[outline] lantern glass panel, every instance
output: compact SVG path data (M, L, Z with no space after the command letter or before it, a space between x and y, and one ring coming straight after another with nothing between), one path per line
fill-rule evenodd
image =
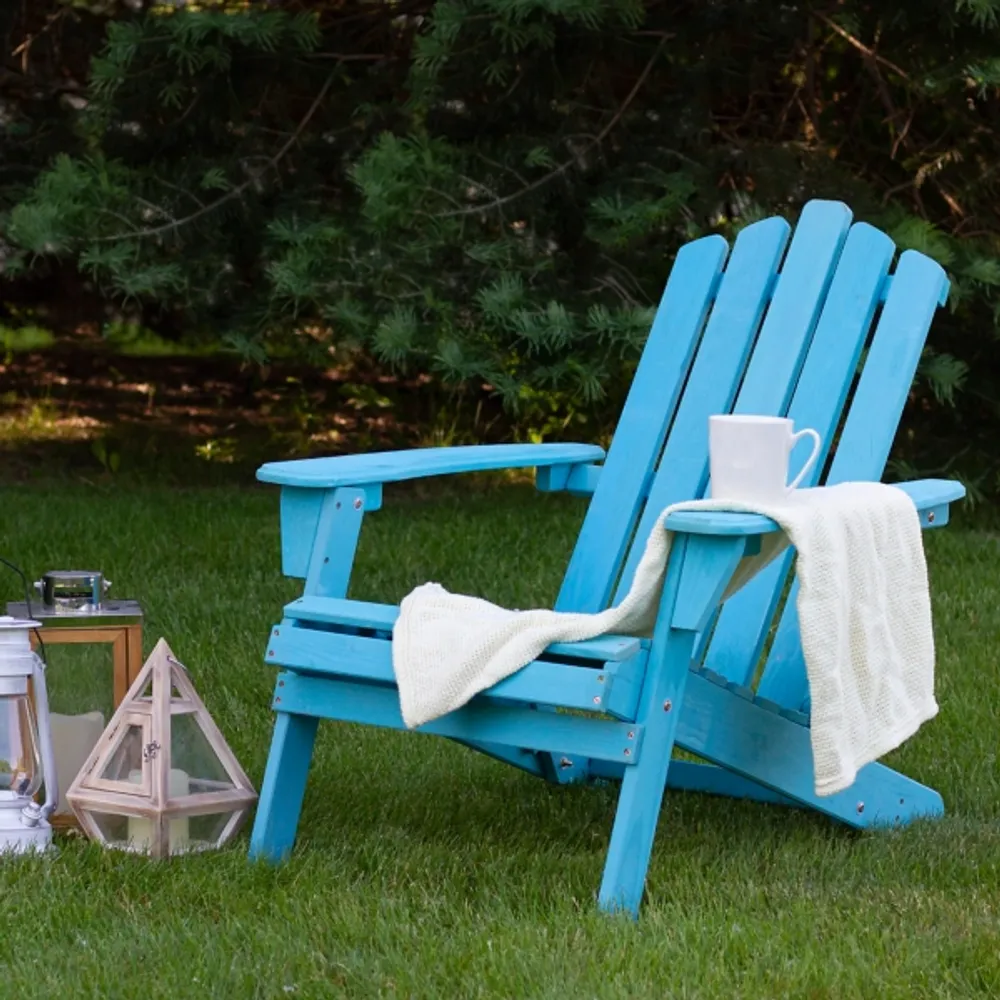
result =
M114 689L113 646L107 642L60 644L48 642L45 649L48 668L46 674L50 708L52 712L74 716L94 711L100 712L106 721L113 714Z
M194 714L177 714L171 718L171 767L186 776L188 783L187 795L232 790L235 786Z
M7 792L23 796L33 796L40 788L43 776L38 746L38 739L35 717L26 694L0 697L0 792Z
M124 730L121 738L106 764L100 775L101 780L120 782L132 786L131 791L138 792L137 786L141 779L144 745L144 728L140 725L128 725Z
M169 819L170 854L192 853L219 847L226 841L236 825L233 821L242 816L246 809L230 809L217 813L189 816L176 816ZM158 819L86 810L86 814L96 828L100 839L106 846L136 853L149 853L153 835L153 825Z
M229 809L222 812L189 817L190 845L192 850L206 849L220 846L223 842L223 835L227 833L231 820L246 810L238 809Z
M91 811L87 810L87 814L99 832L101 841L109 846L125 848L128 843L128 826L131 818L125 815Z
M121 813L112 813L87 810L87 814L97 829L101 840L106 846L135 853L149 853L154 837L154 825L159 822L158 818L134 816ZM170 854L178 854L197 849L197 845L191 844L189 838L189 819L185 816L178 816L168 819Z

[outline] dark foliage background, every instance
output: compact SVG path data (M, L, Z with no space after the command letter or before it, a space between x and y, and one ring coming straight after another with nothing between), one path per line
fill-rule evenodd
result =
M792 217L809 197L839 197L897 240L937 257L954 281L949 310L935 324L894 457L899 472L960 474L978 497L1000 492L1000 253L998 220L1000 0L829 0L797 4L758 0L388 0L150 4L110 0L4 0L0 5L0 262L5 306L64 299L123 310L169 338L224 345L256 364L280 356L319 365L354 352L453 389L452 404L493 394L504 403L508 433L531 437L600 435L612 428L673 254L681 242L714 230L725 234L776 210Z

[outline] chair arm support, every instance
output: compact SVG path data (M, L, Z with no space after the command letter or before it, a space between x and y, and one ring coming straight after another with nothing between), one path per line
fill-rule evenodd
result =
M771 519L760 515L720 511L680 511L673 514L667 519L666 528L671 531L688 533L731 536L738 535L748 536L772 533L781 530L779 525ZM949 504L965 496L966 490L960 482L948 480L928 479L893 485L907 493L913 501L919 515L922 527L940 527L948 522Z
M326 489L347 486L360 487L449 474L520 468L567 467L603 459L605 451L594 445L553 443L549 444L513 444L430 448L273 462L259 467L256 476L259 481L285 486Z

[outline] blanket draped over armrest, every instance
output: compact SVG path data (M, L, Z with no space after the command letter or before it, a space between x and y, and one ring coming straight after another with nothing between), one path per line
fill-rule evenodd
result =
M919 519L911 498L900 489L877 483L862 482L795 491L778 504L747 504L719 499L682 502L665 509L651 533L628 593L619 604L595 615L544 610L512 611L475 597L453 594L433 582L418 587L403 600L393 633L392 654L404 722L412 729L455 709L536 659L553 643L579 641L610 633L648 636L655 625L673 535L663 527L668 516L678 510L724 510L761 514L777 522L783 530L762 536L760 554L742 559L724 595L733 594L791 543L795 548L799 589L797 604L811 703L811 739L817 795L829 795L851 786L859 769L903 742L938 711L934 693L934 649L929 592Z

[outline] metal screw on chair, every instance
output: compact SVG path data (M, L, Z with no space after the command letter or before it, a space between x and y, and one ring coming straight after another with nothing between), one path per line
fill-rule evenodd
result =
M625 748L624 751L624 756L628 757L629 756L631 755L631 751L629 748Z
M559 762L560 768L564 769L569 768L573 766L573 762L570 758L566 757L562 757Z
M669 698L663 702L663 710L666 712L670 712L672 708L672 702Z
M857 804L856 810L858 814L863 814L865 806L863 801L859 801Z
M355 510L360 510L362 506L362 499L358 498L354 500L353 506Z
M593 703L598 706L601 702L601 696L597 695L596 694L593 698Z
M629 731L628 734L628 739L634 739L635 735L634 731Z
M935 520L935 516L936 516L934 511L930 511L927 516L928 523L933 523Z

